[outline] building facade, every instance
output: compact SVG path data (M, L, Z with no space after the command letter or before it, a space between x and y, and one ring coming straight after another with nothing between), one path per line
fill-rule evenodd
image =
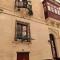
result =
M58 59L60 56L60 3L58 1L48 0L40 1L42 0L0 0L0 60L49 60L49 59L53 60L54 59Z

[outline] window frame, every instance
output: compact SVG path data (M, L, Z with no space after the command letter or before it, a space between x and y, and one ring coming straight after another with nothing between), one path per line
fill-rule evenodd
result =
M18 41L16 40L21 41L26 41L30 42L31 38L30 27L30 23L20 21L16 21L15 34L15 40ZM17 32L17 30L18 26L17 28L18 24L18 22L23 29L23 27L21 26L26 26L26 37L24 39L23 36L24 35L20 35L22 36L22 38L19 39L17 35L18 30ZM19 31L21 32L21 34L23 33L23 30ZM23 25L21 25L21 24L22 24ZM19 34L19 33L18 32L18 34Z

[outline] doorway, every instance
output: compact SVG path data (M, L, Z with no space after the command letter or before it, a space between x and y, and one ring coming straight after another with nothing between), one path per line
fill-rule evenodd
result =
M17 60L29 60L29 52L17 52Z

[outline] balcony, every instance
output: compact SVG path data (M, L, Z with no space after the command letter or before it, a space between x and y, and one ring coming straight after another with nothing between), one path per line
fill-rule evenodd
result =
M60 3L56 2L58 1L50 0L44 0L43 3L44 12L45 16L45 19L49 17L53 18L57 20L60 20Z

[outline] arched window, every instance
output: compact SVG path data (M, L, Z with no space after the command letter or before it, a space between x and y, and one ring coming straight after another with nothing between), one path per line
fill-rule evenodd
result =
M57 59L58 56L57 55L56 45L55 42L55 38L53 34L49 34L50 40L51 49L52 53L53 59Z

